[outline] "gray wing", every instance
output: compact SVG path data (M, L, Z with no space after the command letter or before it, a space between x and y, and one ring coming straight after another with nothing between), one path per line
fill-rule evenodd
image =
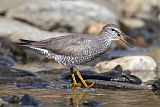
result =
M69 35L53 38L45 40L32 43L32 46L39 48L46 49L53 53L57 54L58 55L73 56L77 56L78 54L90 49L92 43L95 39L95 36L91 36L87 35L87 37L84 33L83 35L81 34L75 34L77 35L73 34L75 35Z

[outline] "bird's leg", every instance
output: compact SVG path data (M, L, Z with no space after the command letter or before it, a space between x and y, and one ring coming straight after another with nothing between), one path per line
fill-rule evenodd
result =
M77 76L78 76L85 88L93 87L92 86L96 83L93 82L89 87L83 78L82 77L80 72L77 67L74 67L76 71Z
M77 87L78 85L77 81L76 81L73 69L73 67L70 68L71 76L73 81L72 85L73 83L73 87Z

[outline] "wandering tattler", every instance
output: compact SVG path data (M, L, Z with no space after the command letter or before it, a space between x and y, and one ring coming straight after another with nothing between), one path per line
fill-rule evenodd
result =
M43 54L50 59L54 59L58 62L69 68L70 68L71 75L73 80L73 85L74 87L79 86L75 78L74 74L74 70L75 70L77 75L80 79L82 83L86 88L92 86L93 86L94 83L93 83L89 86L86 83L83 79L77 67L76 66L87 62L92 60L96 58L106 52L110 46L112 42L112 41L119 40L123 41L131 47L132 47L128 42L124 40L124 37L128 37L128 38L132 39L121 32L120 28L116 25L112 24L107 24L107 25L103 27L102 31L96 36L95 35L83 34L73 34L61 36L60 37L50 38L45 40L39 41L35 41L20 39L21 43L19 43L20 45L28 47L38 51Z

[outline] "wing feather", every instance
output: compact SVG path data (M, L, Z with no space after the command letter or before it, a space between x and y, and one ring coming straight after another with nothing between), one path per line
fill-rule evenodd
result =
M80 34L75 34L77 35L73 34L75 35L70 35L62 36L58 37L45 40L32 43L32 46L39 48L46 49L53 53L57 54L58 55L73 56L75 56L89 48L88 48L91 43L91 41L92 43L95 37L94 36L90 36L83 34L84 35Z

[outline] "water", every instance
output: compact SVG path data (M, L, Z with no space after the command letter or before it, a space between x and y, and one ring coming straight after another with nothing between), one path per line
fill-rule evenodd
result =
M94 101L98 102L99 106L102 107L145 107L160 107L160 96L155 95L151 90L138 90L134 91L118 90L106 90L98 89L90 91L80 90L74 90L74 94L73 95L73 91L69 89L34 89L20 89L16 87L13 85L0 85L0 96L9 95L17 95L21 96L25 94L23 93L27 93L34 97L34 98L42 101L49 104L45 104L44 103L45 107L57 107L65 105L71 106L72 103L74 106L85 107L87 107L83 105L84 100L85 101ZM73 101L71 100L72 98L73 100Z

